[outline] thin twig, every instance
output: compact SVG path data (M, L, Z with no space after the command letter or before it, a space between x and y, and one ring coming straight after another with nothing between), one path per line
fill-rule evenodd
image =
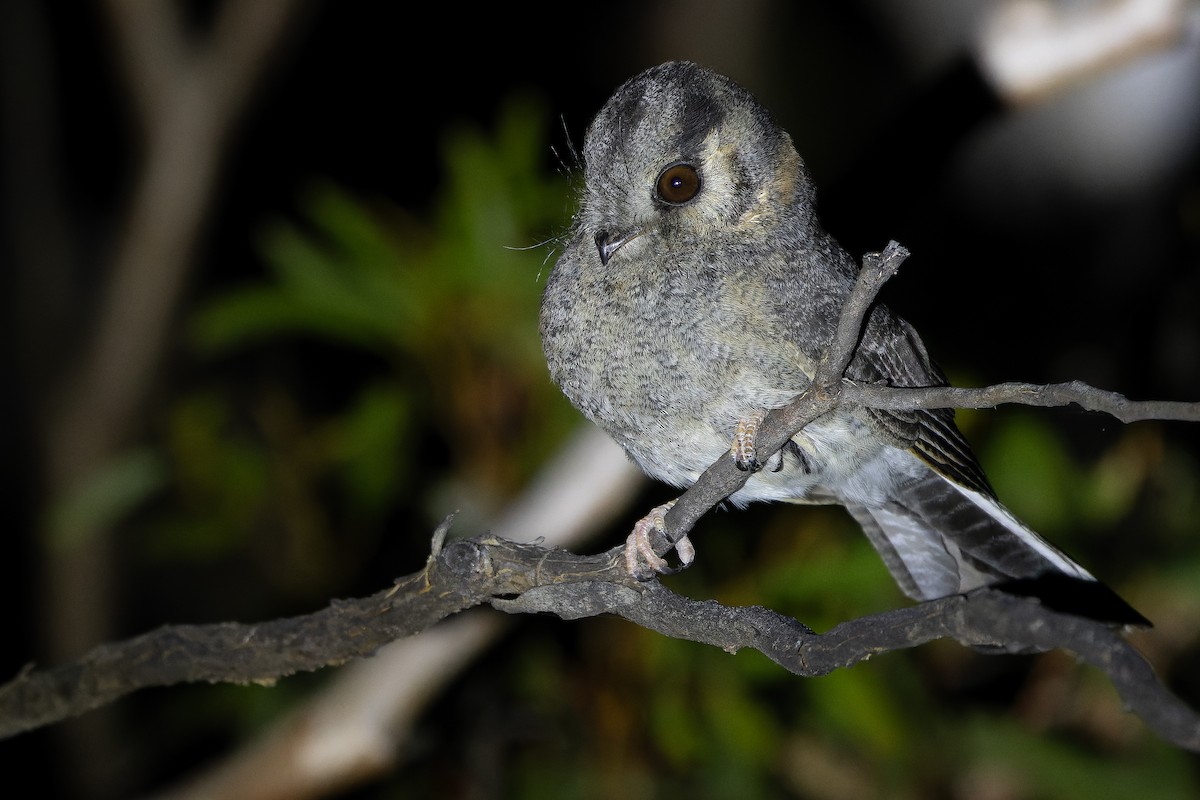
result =
M915 388L897 388L858 384L847 381L840 391L843 401L879 409L904 410L939 408L990 408L1002 404L1017 404L1046 407L1076 405L1085 410L1105 413L1124 423L1149 420L1200 421L1200 403L1172 401L1133 401L1118 393L1096 388L1081 381L1044 385L1021 382L1011 382L979 388L943 387Z

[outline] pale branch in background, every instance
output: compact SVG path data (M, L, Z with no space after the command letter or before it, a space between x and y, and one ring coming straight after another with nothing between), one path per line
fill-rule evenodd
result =
M1114 66L1166 50L1186 36L1189 15L1194 15L1194 5L1182 0L1114 0L1104 3L1066 4L1040 0L1010 0L989 5L976 47L980 65L997 92L1012 104L1027 104L1060 94L1069 87L1112 70Z
M93 306L74 315L87 322L68 328L76 332L75 351L55 377L57 384L40 417L43 481L52 510L69 506L86 486L112 464L142 422L139 418L173 338L170 333L180 299L197 264L208 221L238 126L251 101L312 17L313 4L296 0L226 1L206 4L211 24L195 31L181 4L151 0L106 0L98 5L109 28L111 45L138 124L135 162L125 179L127 194L112 220L112 239L86 248L103 261L84 265L97 294ZM52 658L74 658L111 628L112 605L117 594L112 539L101 514L62 526L71 515L51 513L41 541L51 544L70 536L71 547L46 546L37 608L44 651ZM65 774L78 788L107 784L121 758L114 720L97 715L65 732L61 753Z

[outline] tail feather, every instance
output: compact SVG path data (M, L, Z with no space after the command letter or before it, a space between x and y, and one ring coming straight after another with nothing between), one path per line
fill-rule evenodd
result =
M944 537L918 517L909 513L900 504L890 503L886 506L869 508L858 505L848 505L847 509L860 525L904 593L913 599L924 600L956 594L961 591L960 563L944 545Z
M965 592L987 585L1013 586L1015 593L1060 598L1050 605L1066 611L1121 624L1147 625L1145 619L1090 573L1022 523L993 498L958 484L930 469L923 475L894 485L885 502L871 505L850 504L846 507L862 527L902 590L913 599L927 600ZM1062 603L1064 585L1072 587L1079 602Z

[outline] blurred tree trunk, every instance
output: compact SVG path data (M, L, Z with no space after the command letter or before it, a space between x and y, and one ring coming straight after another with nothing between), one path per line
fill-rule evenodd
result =
M108 21L109 44L135 115L138 137L127 197L114 216L111 237L96 244L77 238L88 222L73 218L65 194L64 152L56 68L63 60L47 8L30 0L15 0L3 7L4 195L8 207L21 209L12 231L14 296L24 298L13 319L21 378L18 399L38 422L39 477L21 476L42 495L34 550L42 550L37 603L42 659L57 663L74 657L111 635L112 608L120 585L112 539L103 515L65 517L62 512L136 440L147 399L171 337L171 327L185 286L203 248L205 222L219 188L219 173L250 100L290 42L296 41L314 5L292 0L220 3L200 27L181 4L147 0L106 0L95 10ZM64 728L63 774L93 794L119 793L113 774L135 754L119 753L112 715L91 715Z

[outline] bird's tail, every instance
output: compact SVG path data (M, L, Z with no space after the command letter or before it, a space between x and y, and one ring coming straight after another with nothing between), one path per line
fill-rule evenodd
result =
M1048 607L1111 623L1149 626L1149 622L1104 584L1017 519L994 498L965 487L929 469L923 475L894 485L885 503L874 505L849 504L848 509L863 529L905 594L919 601L962 593L987 585L995 585L1017 594L1038 596Z

